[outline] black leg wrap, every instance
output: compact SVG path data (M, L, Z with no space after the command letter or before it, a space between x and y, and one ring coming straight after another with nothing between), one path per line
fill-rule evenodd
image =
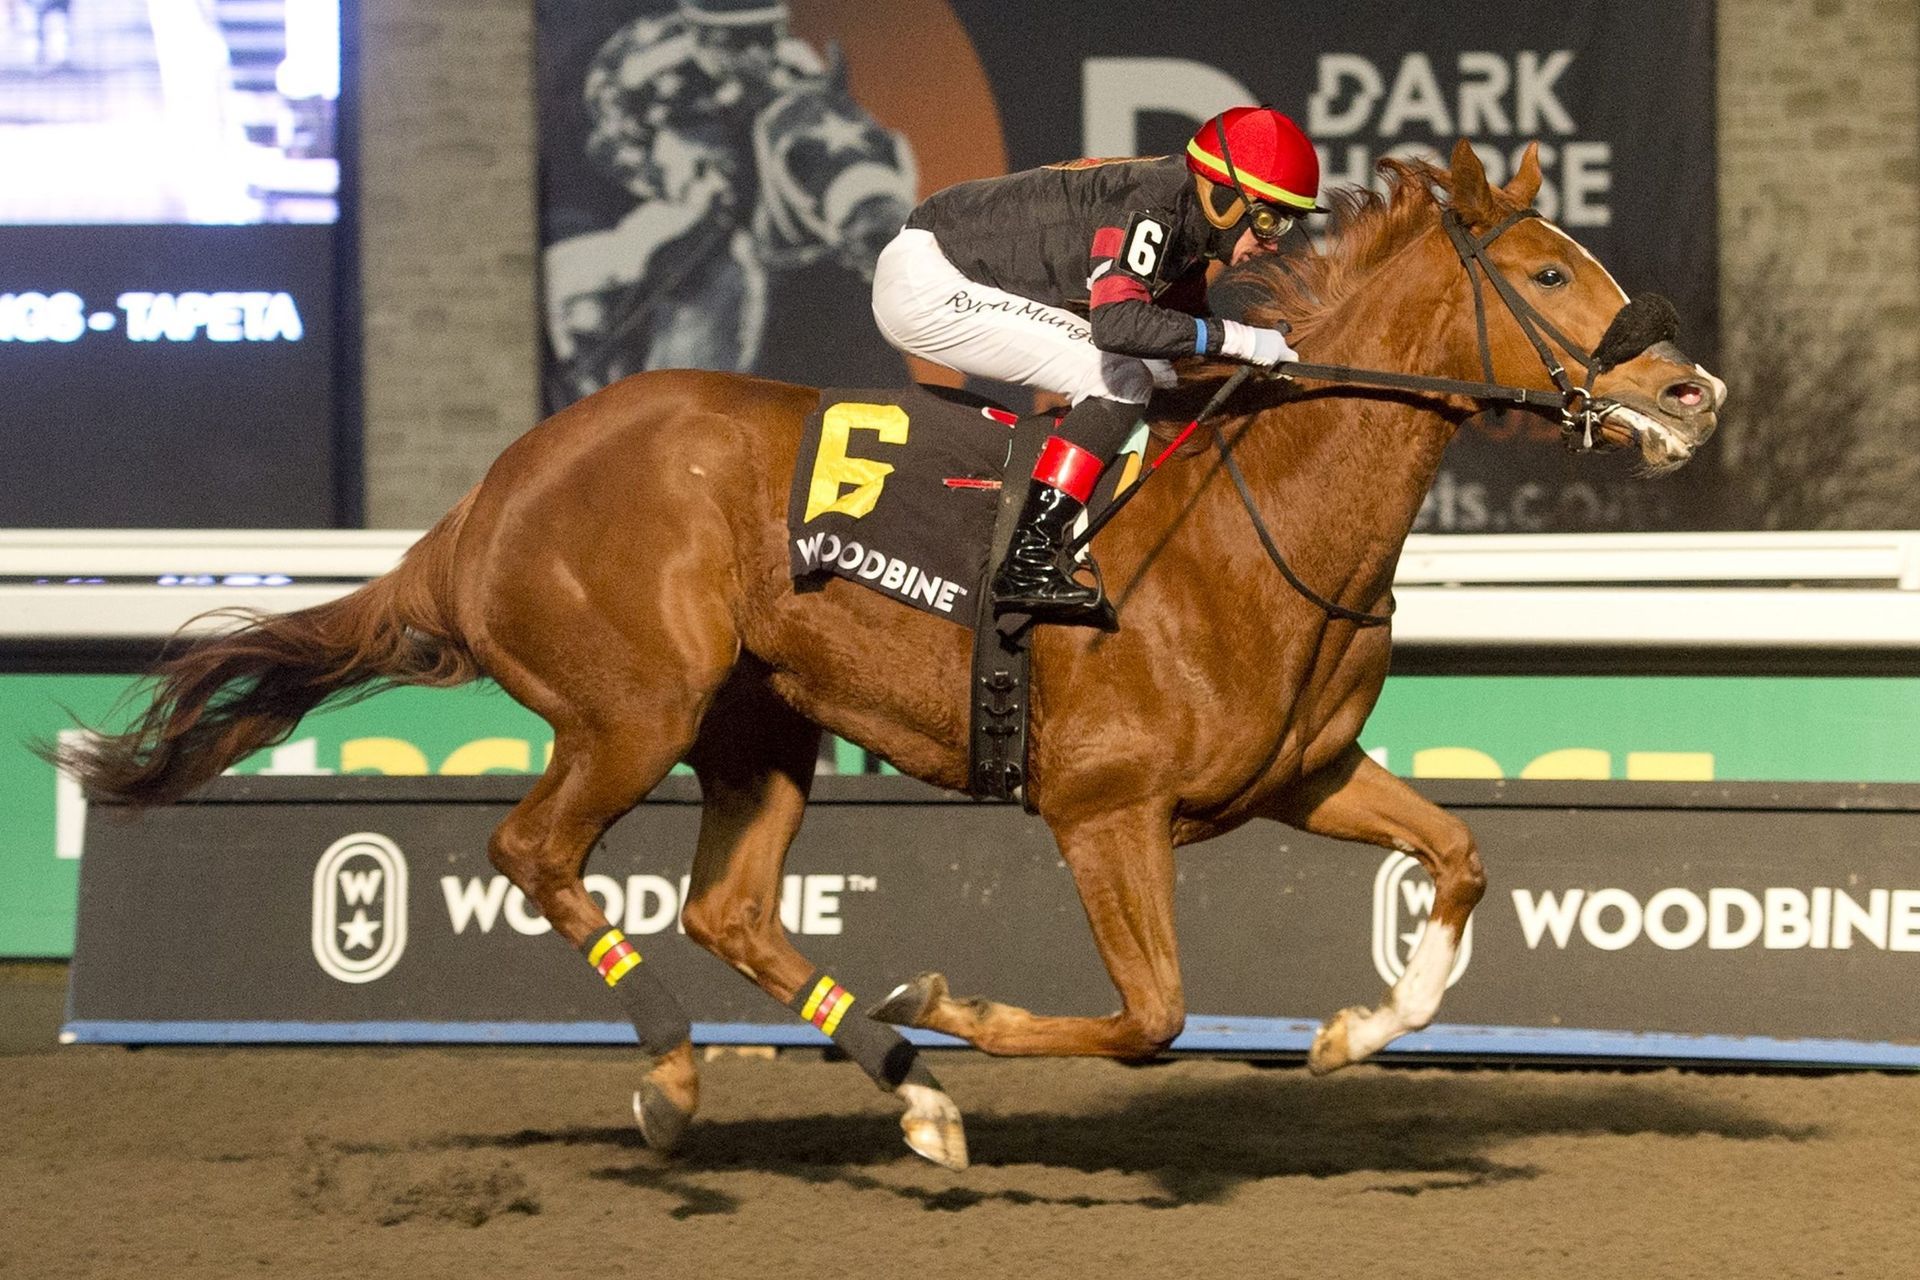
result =
M642 1048L658 1056L690 1040L691 1027L689 1018L677 999L655 975L643 966L622 979L615 989L624 1001Z
M690 1020L675 996L644 963L635 963L617 976L613 989L625 1005L641 1046L650 1054L662 1055L690 1039ZM603 977L611 966L609 962L623 948L631 949L631 945L618 930L607 928L589 937L584 949L590 960L611 934L615 943L595 965Z
M919 1049L892 1028L841 1007L837 1019L833 1012L843 999L850 1006L854 998L827 974L817 972L804 983L788 1007L830 1036L836 1046L860 1066L883 1091L891 1092L904 1082L938 1089L937 1082L919 1059Z

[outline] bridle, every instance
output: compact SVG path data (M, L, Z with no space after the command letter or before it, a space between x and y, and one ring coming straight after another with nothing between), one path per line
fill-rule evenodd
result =
M1569 447L1584 452L1603 449L1596 432L1605 419L1623 406L1616 400L1594 397L1592 387L1600 374L1677 335L1677 316L1671 302L1657 294L1642 294L1623 305L1591 353L1574 343L1524 298L1488 257L1486 250L1501 235L1527 219L1544 216L1531 206L1508 215L1482 236L1476 238L1454 208L1444 209L1441 222L1466 272L1474 303L1477 342L1484 382L1303 362L1289 362L1275 367L1269 376L1282 379L1299 378L1338 385L1454 395L1492 404L1508 404L1556 416ZM1494 374L1481 279L1493 288L1540 358L1557 391L1549 392L1499 383ZM1294 590L1333 619L1368 627L1388 625L1395 608L1390 594L1387 610L1377 613L1348 608L1317 593L1292 570L1266 526L1224 433L1215 433L1222 464L1235 486L1266 554ZM1069 554L1084 546L1200 424L1214 415L1254 370L1244 364L1225 381L1195 419L1160 453L1135 485L1119 496L1068 545ZM1549 337L1585 370L1585 381L1577 386L1546 343Z
M1508 215L1483 237L1474 237L1456 210L1449 208L1442 213L1442 224L1467 274L1474 303L1477 341L1483 374L1489 387L1497 386L1487 332L1485 300L1475 271L1491 285L1523 332L1560 392L1559 417L1564 435L1571 445L1576 431L1579 435L1578 451L1592 451L1598 448L1595 431L1603 419L1620 406L1616 400L1596 401L1591 390L1599 374L1646 348L1639 348L1627 356L1605 363L1570 340L1516 290L1485 254L1488 247L1506 231L1526 219L1543 217L1531 206ZM1585 382L1576 387L1543 338L1543 333L1585 368ZM1620 330L1620 318L1635 305L1631 300L1614 319L1596 352L1608 346L1607 339Z
M1525 220L1544 217L1531 206L1508 215L1482 236L1475 237L1454 208L1442 212L1442 224L1467 276L1474 307L1477 346L1484 380L1479 382L1303 362L1285 364L1274 369L1274 376L1387 389L1432 392L1521 407L1555 416L1570 447L1583 452L1604 449L1596 433L1603 420L1624 406L1614 399L1594 397L1591 390L1600 374L1677 335L1677 317L1671 302L1657 294L1642 294L1623 305L1592 352L1582 349L1526 300L1489 258L1486 250L1503 234ZM1491 286L1534 350L1557 390L1549 392L1499 383L1494 374L1482 281ZM1584 369L1585 379L1578 386L1547 344L1549 338Z

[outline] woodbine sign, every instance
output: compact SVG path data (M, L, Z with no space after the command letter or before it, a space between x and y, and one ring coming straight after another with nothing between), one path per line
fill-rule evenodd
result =
M1910 727L1920 716L1920 679L1901 677L1815 677L1395 676L1362 734L1362 744L1402 776L1707 782L1733 780L1920 782L1920 739ZM0 827L0 956L65 956L71 953L78 863L88 824L78 788L64 783L23 745L71 726L67 708L93 722L105 717L129 682L125 676L0 675L0 794L8 798L7 823ZM396 690L360 704L308 716L285 744L242 763L236 772L251 776L373 774L391 776L526 774L543 769L552 738L546 725L488 685L468 690ZM858 749L837 743L826 765L839 773L863 773L870 764ZM1793 735L1756 731L1755 708L1802 729Z
M1446 1001L1447 1024L1407 1038L1395 1052L1920 1065L1920 786L1452 781L1421 786L1475 826L1492 879ZM633 1031L610 996L485 859L486 834L529 784L522 778L293 778L219 779L202 798L127 822L91 822L83 868L68 1036L83 1041L463 1041L626 1042ZM939 967L963 990L1061 1013L1103 1013L1114 1002L1067 875L1043 825L1013 806L978 804L898 777L822 778L783 884L782 917L804 952L858 989L883 990L914 972ZM1178 893L1190 1021L1178 1048L1250 1052L1303 1050L1320 1016L1377 995L1404 965L1423 923L1432 887L1404 856L1256 824L1182 852ZM646 961L681 995L704 1042L815 1043L818 1035L675 931L700 809L691 779L671 779L597 850L587 885L624 929L649 938Z

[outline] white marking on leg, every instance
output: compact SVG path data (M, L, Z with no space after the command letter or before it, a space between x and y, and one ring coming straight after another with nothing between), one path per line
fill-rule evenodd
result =
M1437 1013L1457 951L1458 937L1453 930L1430 919L1422 930L1400 980L1395 983L1380 1006L1363 1017L1351 1020L1348 1029L1349 1062L1362 1060L1408 1032L1428 1025Z
M1422 931L1402 977L1389 994L1388 1002L1398 1013L1402 1022L1401 1031L1418 1029L1429 1024L1437 1012L1451 972L1458 945L1458 937L1453 929L1430 919Z

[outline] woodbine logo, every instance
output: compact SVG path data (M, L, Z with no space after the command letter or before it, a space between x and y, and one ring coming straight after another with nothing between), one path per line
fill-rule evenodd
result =
M952 613L957 600L970 594L967 587L933 574L880 550L866 548L860 543L829 532L822 532L795 539L794 546L808 572L836 566L910 603L918 600L944 613Z
M1383 860L1375 879L1373 902L1373 957L1377 973L1390 986L1399 980L1427 922L1435 896L1434 886L1412 856L1396 852ZM1462 934L1457 955L1446 984L1451 988L1465 972L1472 955L1473 922L1470 917Z
M407 939L407 865L398 845L383 835L365 831L344 837L330 845L317 862L313 879L312 950L321 970L341 982L359 984L375 981L393 969L403 954Z
M440 882L453 935L490 934L503 922L513 933L532 937L550 931L551 925L521 891L502 876L487 877L443 876ZM684 933L680 915L690 879L683 875L676 881L654 874L634 874L619 878L598 873L584 876L584 884L614 925L628 935L645 936L676 929ZM783 877L779 914L787 933L808 936L834 936L843 933L842 896L878 892L878 877L857 874L788 874Z
M1666 887L1644 898L1622 888L1572 889L1559 892L1514 890L1511 895L1526 946L1533 951L1549 945L1562 951L1579 942L1603 951L1618 951L1642 942L1674 952L1704 945L1711 950L1776 950L1873 948L1893 952L1920 952L1920 889L1869 889L1770 887L1762 889Z

